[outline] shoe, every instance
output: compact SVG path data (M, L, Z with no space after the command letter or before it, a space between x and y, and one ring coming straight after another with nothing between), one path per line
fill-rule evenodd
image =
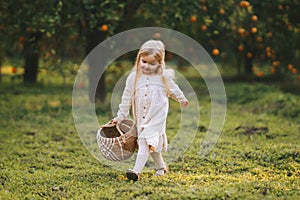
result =
M140 180L140 175L139 174L134 172L134 171L130 169L126 171L126 177L130 180L136 181Z
M168 173L169 170L167 164L165 167L161 168L159 168L155 169L156 173L155 172L154 176L162 176Z

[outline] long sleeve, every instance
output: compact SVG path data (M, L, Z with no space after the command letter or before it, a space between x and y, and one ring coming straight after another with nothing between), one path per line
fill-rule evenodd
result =
M122 99L120 104L119 105L119 109L117 113L117 118L121 120L122 120L126 119L129 115L129 111L132 105L132 101L134 86L134 79L135 73L130 73L126 81L126 84L122 95Z
M184 95L182 91L179 87L175 82L173 79L173 75L174 76L172 71L166 70L163 75L166 81L167 85L169 88L169 96L175 100L181 103L188 101Z

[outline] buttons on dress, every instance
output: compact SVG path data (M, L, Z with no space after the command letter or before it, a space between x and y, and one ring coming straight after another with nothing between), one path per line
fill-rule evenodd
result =
M150 92L150 88L153 87L149 85L150 83L150 77L146 77L146 81L145 78L142 82L142 90L144 94L143 96L144 96L143 100L143 104L141 108L142 108L141 116L142 120L145 120L147 115L147 113L149 106L151 103L151 99L150 99L152 95L151 90Z

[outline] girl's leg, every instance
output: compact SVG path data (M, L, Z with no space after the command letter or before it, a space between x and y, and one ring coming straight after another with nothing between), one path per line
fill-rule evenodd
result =
M162 153L158 152L152 152L151 155L155 163L157 168L164 168L165 166L165 162L164 162L162 157Z
M142 170L144 166L145 165L148 158L149 152L149 147L146 141L147 140L142 138L138 140L138 146L139 144L138 151L138 152L134 168L133 169L134 172L137 173L141 173Z
M151 155L156 165L157 169L155 176L156 175L164 175L166 168L167 167L166 164L163 159L162 154L161 152L152 152Z

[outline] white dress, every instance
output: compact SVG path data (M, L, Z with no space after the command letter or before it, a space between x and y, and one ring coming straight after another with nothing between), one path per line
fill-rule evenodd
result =
M168 99L169 95L175 97L177 101L181 103L187 101L187 100L182 91L174 81L171 74L167 70L161 75L142 75L138 78L136 86L135 103L136 119L138 135L138 139L142 138L146 139L148 145L153 146L156 152L167 151L166 121L168 112L169 104ZM122 100L116 117L122 120L128 117L130 108L132 107L134 113L134 84L136 73L132 71L129 75L126 81L126 85L122 96ZM170 94L167 94L167 87L169 90ZM165 82L162 80L164 75Z

